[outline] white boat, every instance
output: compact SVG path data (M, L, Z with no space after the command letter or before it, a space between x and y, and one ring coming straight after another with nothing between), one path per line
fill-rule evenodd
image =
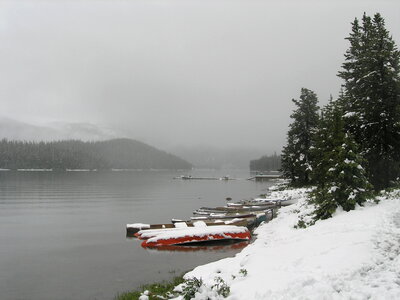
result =
M281 206L285 206L297 203L298 199L297 198L289 197L276 198L274 197L258 197L248 201L247 201L242 204L251 205L255 205L266 204L264 205L271 204L275 204Z

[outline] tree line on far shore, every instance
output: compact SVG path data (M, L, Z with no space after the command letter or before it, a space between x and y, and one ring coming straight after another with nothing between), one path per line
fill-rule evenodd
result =
M317 96L311 89L302 88L299 100L293 100L296 107L291 116L292 120L287 136L287 143L282 152L282 171L285 177L291 179L291 185L299 187L311 185L315 187L311 193L310 200L315 205L314 220L330 218L338 206L347 211L354 209L357 204L362 205L374 192L393 186L400 176L400 53L388 31L381 15L377 13L372 17L363 14L361 22L356 18L352 24L352 30L347 39L351 45L345 54L345 61L338 76L344 80L338 99L330 99L329 103L320 110Z
M96 169L100 170L117 169L191 169L192 165L186 161L178 157L137 141L128 139L117 139L105 141L89 142L74 140L43 142L11 141L4 139L0 141L0 168L13 170L20 169L51 169L55 170L78 169Z
M275 153L272 155L266 155L261 157L261 158L253 160L250 161L250 171L277 171L281 169L281 156Z

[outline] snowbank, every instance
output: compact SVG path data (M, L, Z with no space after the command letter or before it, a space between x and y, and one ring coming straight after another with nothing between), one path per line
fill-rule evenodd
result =
M317 222L314 226L303 229L295 229L294 225L298 222L299 215L304 215L309 208L305 205L305 190L298 190L294 192L302 196L297 204L281 209L278 217L269 223L261 226L256 230L257 240L234 257L225 259L199 267L186 274L185 278L202 278L203 284L193 299L224 299L216 291L216 281L220 281L219 276L230 289L228 299L234 300L249 299L400 299L400 191L394 192L381 197L380 204L369 203L350 212L338 211L333 218Z

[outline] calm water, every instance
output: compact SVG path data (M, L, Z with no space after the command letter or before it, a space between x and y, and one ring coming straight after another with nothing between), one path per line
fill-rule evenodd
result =
M237 200L253 197L265 191L270 183L255 183L247 180L223 181L189 181L173 180L179 173L167 171L139 171L135 172L70 172L64 173L42 172L0 172L0 299L113 299L118 293L136 288L142 284L171 278L199 265L233 255L238 251L228 247L216 250L207 250L192 252L170 252L141 249L139 240L125 238L125 223L143 222L148 223L169 222L171 218L189 218L193 210L203 206L224 205L226 196ZM220 177L229 173L231 177L246 178L250 174L245 171L216 172L208 171L195 171L192 175Z

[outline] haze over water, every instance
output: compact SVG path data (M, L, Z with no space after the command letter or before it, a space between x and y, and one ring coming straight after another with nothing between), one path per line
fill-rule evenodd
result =
M384 16L388 27L395 40L399 42L400 26L398 0L360 0L342 1L312 0L251 1L239 0L145 0L126 1L96 0L50 0L12 1L0 1L0 82L1 116L26 123L59 128L66 124L68 135L73 138L98 135L99 131L87 122L108 130L102 136L129 137L172 152L182 147L211 147L219 149L250 149L269 154L282 149L294 105L290 99L299 97L301 88L306 87L316 92L322 104L326 104L331 94L335 97L339 93L342 82L336 75L340 69L349 42L344 38L352 31L350 23L365 12L370 15L379 12ZM9 138L22 136L16 133L18 127L12 132L7 132ZM80 134L75 133L77 126L84 131ZM33 134L25 138L36 139Z
M270 183L257 183L245 180L223 181L190 181L172 180L181 173L167 171L139 171L135 172L67 172L63 173L49 172L0 172L0 290L2 299L111 299L117 294L127 290L131 290L142 284L171 278L202 264L235 254L239 250L224 249L216 251L182 252L162 252L146 250L140 247L140 241L125 238L125 227L127 223L142 222L155 223L170 222L171 218L187 219L192 215L192 211L202 206L215 206L225 204L225 197L232 197L236 201L263 193ZM195 171L193 175L220 177L227 174L236 178L245 178L249 176L248 170L241 171Z

